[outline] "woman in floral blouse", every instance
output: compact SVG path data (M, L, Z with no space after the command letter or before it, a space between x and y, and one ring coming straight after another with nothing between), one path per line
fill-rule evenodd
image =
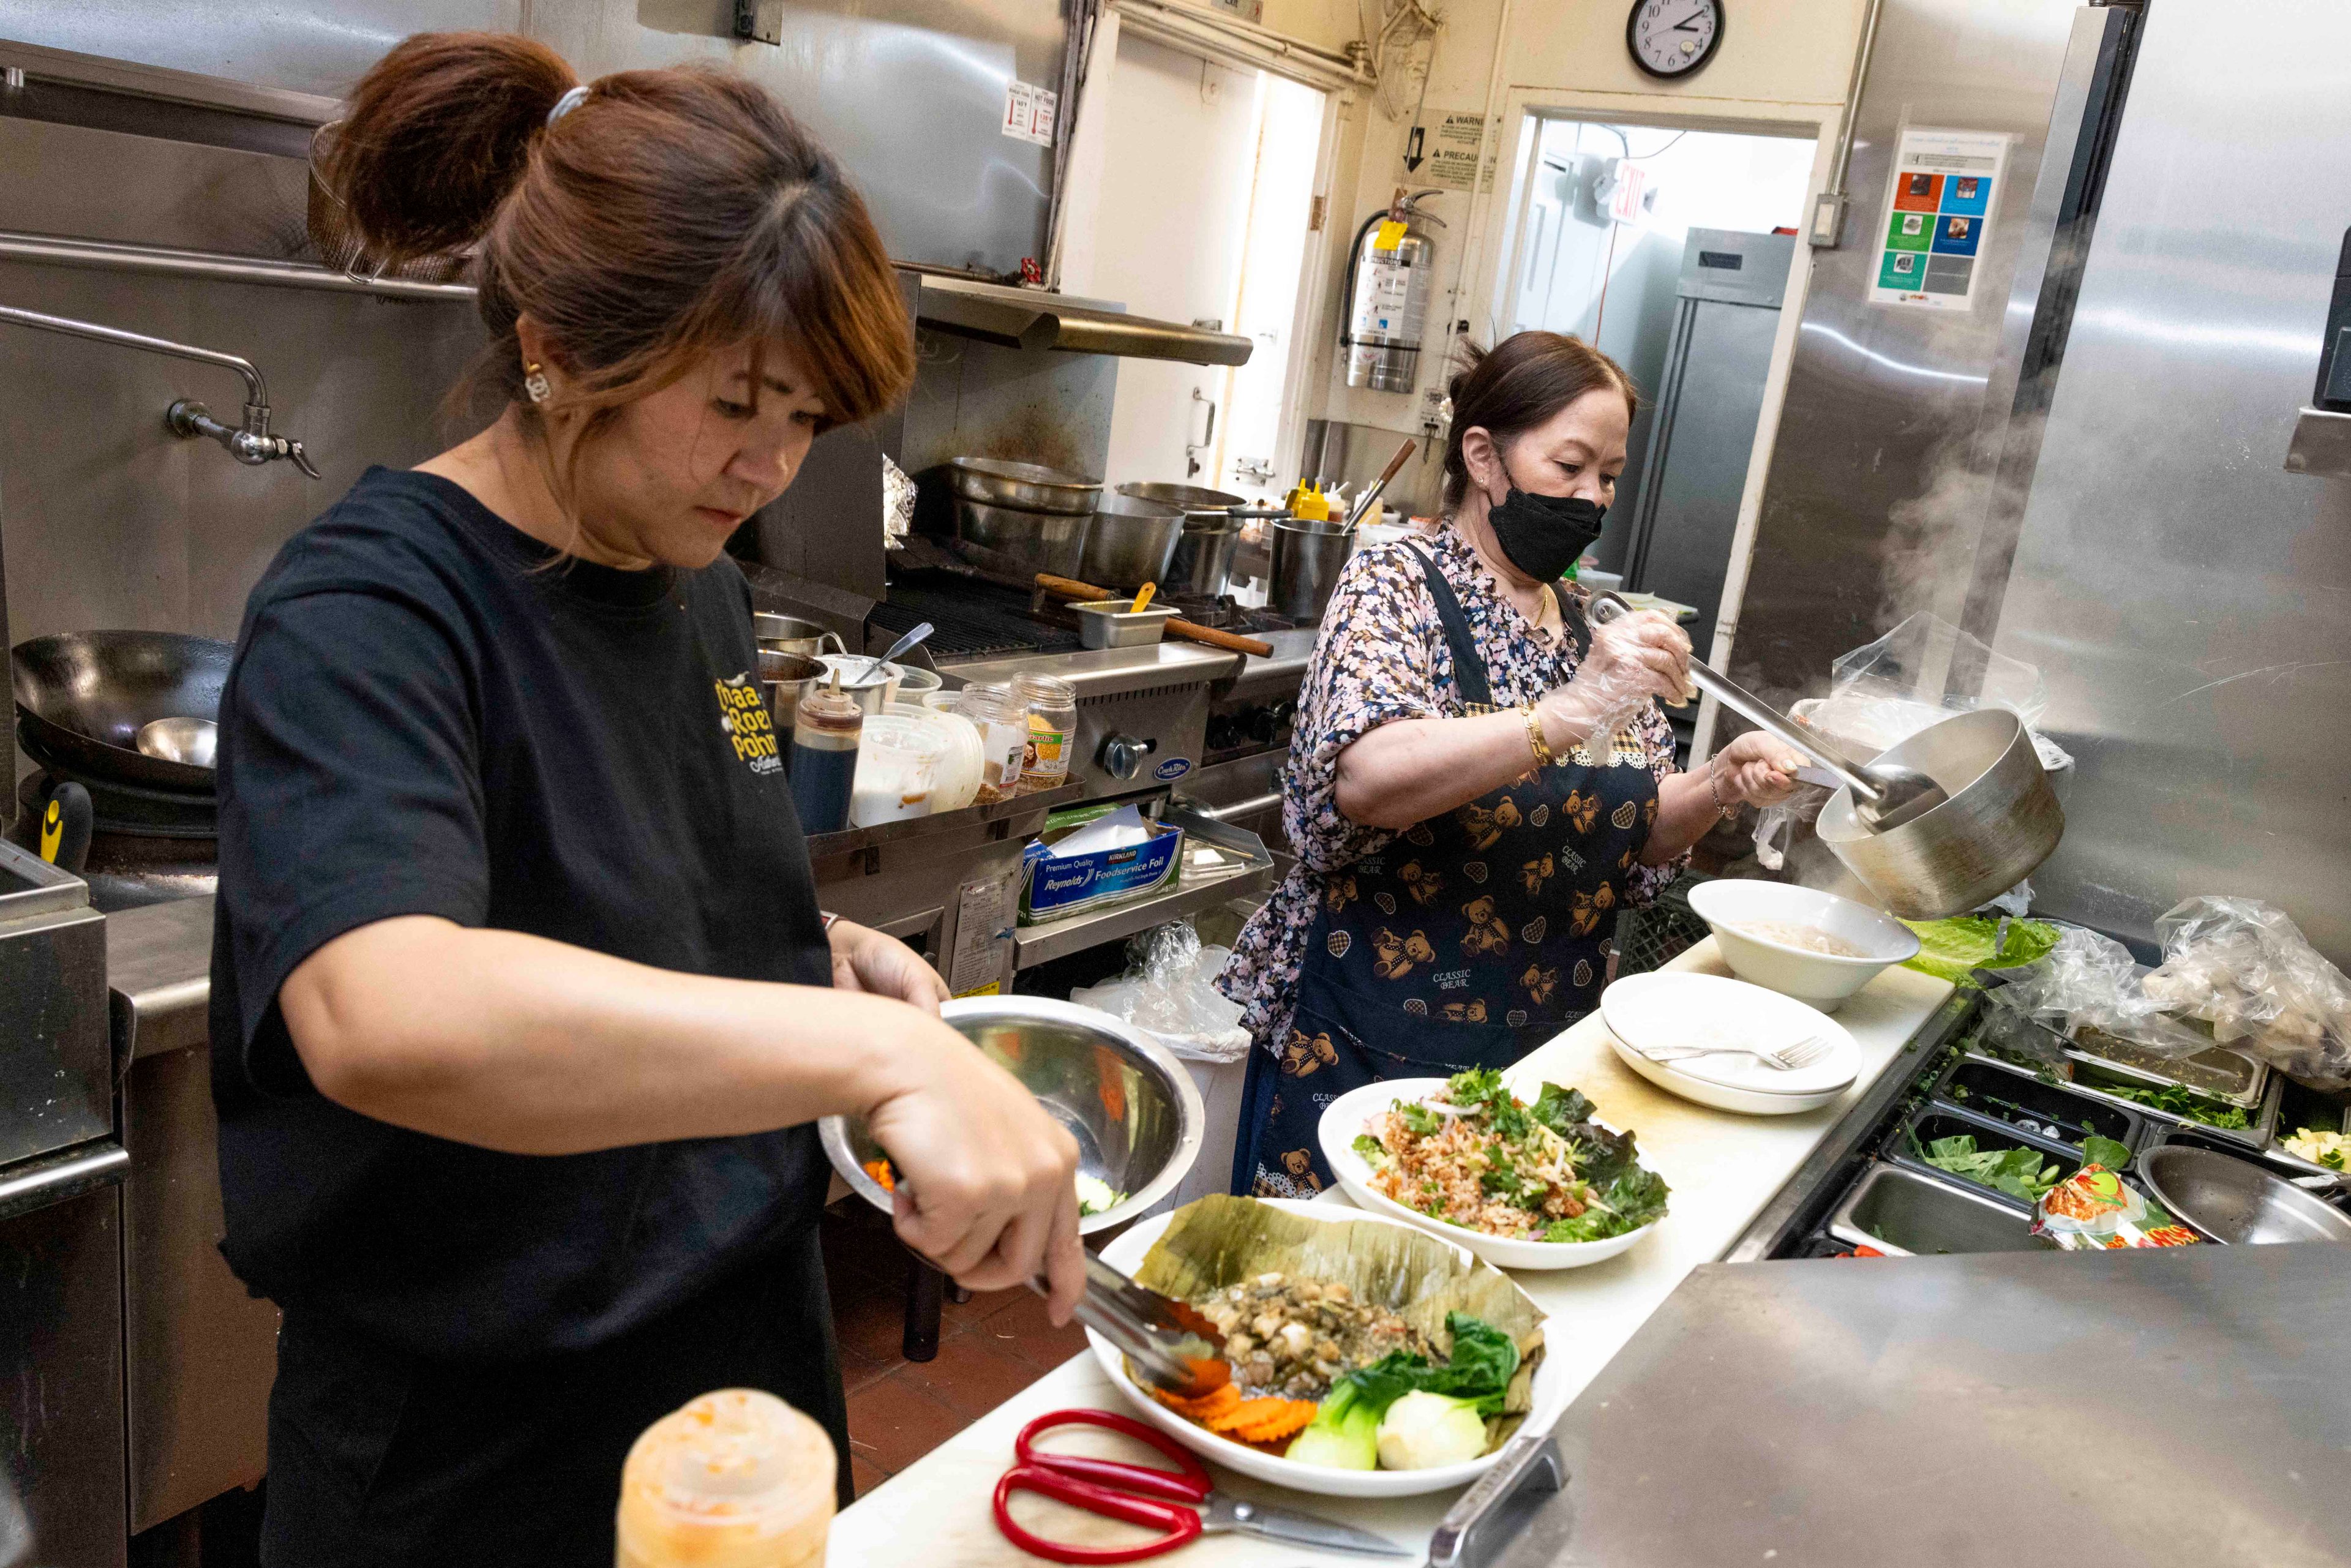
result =
M1443 523L1426 536L1359 550L1340 578L1301 693L1283 801L1285 828L1300 863L1245 929L1220 982L1257 1037L1234 1166L1234 1190L1309 1197L1331 1181L1314 1131L1323 1107L1371 1081L1509 1065L1592 1009L1615 909L1646 903L1676 876L1696 841L1732 805L1785 798L1799 759L1760 733L1740 737L1696 774L1678 773L1659 699L1687 695L1688 639L1663 615L1629 615L1593 631L1552 586L1597 536L1622 464L1636 394L1619 366L1574 337L1529 331L1510 338L1453 378Z

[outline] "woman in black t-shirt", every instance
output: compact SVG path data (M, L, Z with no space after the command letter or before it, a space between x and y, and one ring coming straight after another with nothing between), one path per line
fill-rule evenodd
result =
M898 1233L971 1287L998 1289L1044 1273L1061 1322L1082 1288L1071 1139L1028 1093L936 1019L945 987L906 947L870 929L820 919L805 847L758 702L747 587L721 548L740 521L785 490L816 433L894 402L912 379L912 335L879 235L835 163L760 89L716 71L626 71L581 87L557 56L519 37L478 34L412 37L366 76L322 150L320 173L371 267L466 248L491 340L481 373L507 404L489 429L406 474L376 470L282 551L251 597L222 712L220 873L212 1029L229 1260L285 1312L270 1422L265 1561L283 1564L608 1563L621 1460L642 1427L698 1393L734 1384L769 1387L829 1424L846 1475L848 1444L815 1228L827 1176L810 1124L828 1113L863 1114L904 1176Z

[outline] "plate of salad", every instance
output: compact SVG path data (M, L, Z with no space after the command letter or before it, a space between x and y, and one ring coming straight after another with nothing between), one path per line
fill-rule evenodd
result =
M1335 1205L1214 1195L1135 1223L1102 1249L1102 1260L1150 1289L1191 1304L1223 1333L1230 1380L1205 1398L1179 1399L1144 1387L1115 1347L1089 1329L1088 1343L1102 1369L1139 1416L1210 1461L1274 1485L1339 1497L1400 1497L1462 1488L1486 1473L1518 1430L1547 1430L1569 1401L1568 1374L1544 1354L1545 1314L1509 1276L1429 1232Z
M1597 1121L1592 1101L1573 1087L1545 1082L1531 1104L1515 1096L1493 1070L1477 1070L1451 1077L1384 1081L1341 1096L1325 1110L1318 1129L1323 1154L1348 1197L1370 1212L1415 1224L1505 1269L1559 1270L1601 1262L1635 1246L1666 1217L1670 1192L1665 1179L1641 1165L1634 1134Z

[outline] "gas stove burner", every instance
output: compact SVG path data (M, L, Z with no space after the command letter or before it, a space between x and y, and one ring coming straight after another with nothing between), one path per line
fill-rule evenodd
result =
M1228 594L1209 598L1189 595L1176 595L1165 601L1176 611L1181 618L1207 628L1249 634L1296 630L1299 623L1267 608L1242 606Z

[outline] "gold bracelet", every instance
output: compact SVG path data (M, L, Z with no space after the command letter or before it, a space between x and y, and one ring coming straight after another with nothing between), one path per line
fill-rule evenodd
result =
M1535 706L1528 705L1521 707L1530 745L1538 768L1555 765L1559 759L1542 734L1539 715Z

